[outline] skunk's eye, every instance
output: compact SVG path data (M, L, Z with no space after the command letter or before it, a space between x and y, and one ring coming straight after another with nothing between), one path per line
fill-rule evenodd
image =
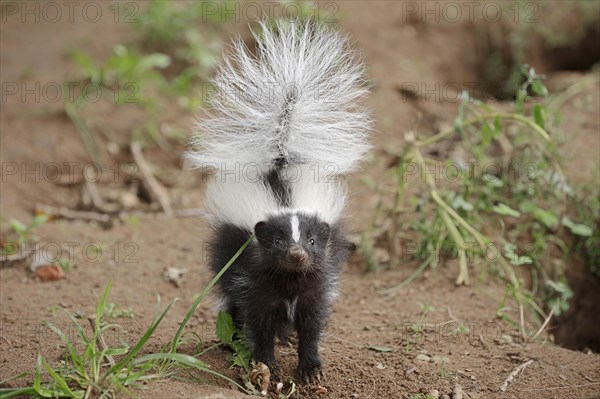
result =
M315 240L312 238L310 238L309 241L310 245L314 245L313 246L315 245Z
M282 243L282 240L279 238L277 238L274 240L274 244L278 246Z

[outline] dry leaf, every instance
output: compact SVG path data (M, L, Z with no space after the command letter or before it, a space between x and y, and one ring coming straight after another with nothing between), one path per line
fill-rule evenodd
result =
M64 272L60 266L55 264L50 265L49 264L37 267L33 275L44 281L53 281L61 279L65 276Z

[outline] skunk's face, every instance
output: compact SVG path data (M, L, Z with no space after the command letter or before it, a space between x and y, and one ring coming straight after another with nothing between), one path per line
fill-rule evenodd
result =
M286 214L271 217L265 221L258 222L255 227L255 234L260 246L261 253L280 268L290 272L308 272L322 264L325 259L330 232L330 226L326 223L321 221L315 216L301 214Z

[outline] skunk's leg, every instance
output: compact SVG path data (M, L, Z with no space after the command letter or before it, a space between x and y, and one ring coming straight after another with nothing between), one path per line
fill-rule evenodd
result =
M328 313L328 303L316 297L301 296L298 301L295 323L299 334L299 342L298 351L299 355L298 372L301 379L305 382L313 382L320 381L322 374L322 362L318 352L318 346L321 334L325 327Z
M268 309L263 306L253 306L252 310L248 312L248 316L246 322L246 326L250 334L251 340L253 347L253 356L256 362L261 362L268 366L272 374L276 374L279 368L274 355L274 350L275 336L280 329L282 324L286 322L286 313L284 307L279 307Z

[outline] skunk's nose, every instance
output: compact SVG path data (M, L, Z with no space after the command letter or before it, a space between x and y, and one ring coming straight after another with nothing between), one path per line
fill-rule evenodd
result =
M299 247L292 247L288 252L287 257L289 261L297 263L304 263L308 258L308 256L305 250L298 246Z

